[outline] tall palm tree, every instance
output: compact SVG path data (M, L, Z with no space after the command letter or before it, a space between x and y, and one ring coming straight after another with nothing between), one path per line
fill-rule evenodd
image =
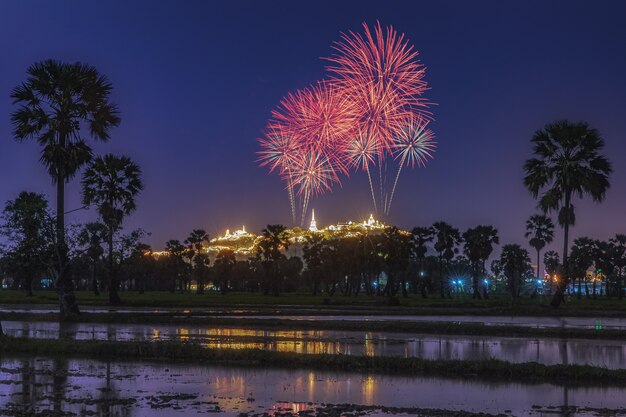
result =
M56 286L59 295L61 314L78 314L79 310L73 291L73 285L68 268L67 251L64 216L65 184L74 177L79 169L92 159L92 150L85 138L90 137L97 141L107 141L109 137L109 129L120 124L120 117L116 106L109 101L113 85L93 67L82 63L71 64L53 60L46 60L32 65L27 69L28 79L11 91L11 97L18 108L11 116L14 137L19 141L35 139L42 148L40 160L47 170L57 188L56 233L57 258L56 267Z
M120 229L124 218L136 209L136 196L143 188L140 167L127 157L108 154L102 157L97 157L86 170L82 179L83 195L83 203L87 205L95 205L102 221L107 227L109 294L109 304L116 305L121 303L118 292L118 278L113 272L113 236Z
M575 224L575 217L573 201L575 197L582 198L588 194L596 202L602 202L610 185L609 178L612 171L611 163L600 153L604 146L604 141L597 130L591 127L585 122L572 123L565 119L548 125L536 132L532 138L534 157L526 161L524 167L525 172L524 183L534 197L539 199L539 206L544 212L557 211L559 223L564 230L563 255L564 277L560 281L552 301L553 306L558 307L563 299L563 292L567 284L568 276L567 262L569 227Z
M541 280L540 265L540 253L542 249L553 241L554 233L554 224L549 216L539 214L534 214L526 221L526 230L525 237L529 238L529 244L537 251L537 281Z
M459 250L455 247L460 244L462 240L459 230L445 222L440 221L434 223L432 227L435 233L435 240L434 249L438 254L440 289L440 297L444 299L445 295L446 283L443 276L443 265L444 261L448 264Z
M473 291L473 298L481 298L479 290L479 276L485 274L485 263L493 251L493 244L499 244L498 230L491 226L483 226L468 229L462 236L464 243L464 253L472 265ZM483 292L486 298L489 296L485 286L483 286Z

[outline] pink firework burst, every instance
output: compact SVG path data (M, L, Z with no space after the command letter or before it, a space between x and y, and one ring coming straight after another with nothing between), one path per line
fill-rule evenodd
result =
M333 83L354 103L360 124L379 142L379 152L391 152L393 138L400 130L404 120L412 113L429 114L427 110L428 103L422 96L428 87L424 78L425 68L417 59L418 54L409 43L390 26L384 30L378 22L373 33L364 22L364 34L351 32L342 35L342 41L336 43L335 48L337 54L326 59L332 63L327 68L333 75Z
M265 133L265 137L258 140L262 151L256 152L259 156L257 160L261 166L268 166L271 173L278 169L279 174L284 174L293 164L294 158L297 156L299 145L295 137L291 135L283 129L281 125L275 124L269 126Z
M346 174L346 169L342 161L341 154L348 138L355 126L354 104L341 94L337 94L336 88L325 82L321 82L316 85L287 95L281 102L280 108L273 111L273 123L280 124L283 128L300 141L303 148L307 148L327 156L333 170Z

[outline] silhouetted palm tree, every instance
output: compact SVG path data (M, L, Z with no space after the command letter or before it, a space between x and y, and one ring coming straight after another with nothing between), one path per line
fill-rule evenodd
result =
M578 299L582 299L582 282L585 281L585 288L587 297L589 297L589 292L587 284L587 271L594 263L597 249L596 241L587 237L581 237L574 240L571 250L570 257L570 272L573 278L578 280L578 288L577 295Z
M222 294L226 294L229 288L229 283L232 278L232 273L236 260L235 254L233 250L227 248L219 251L216 257L214 264L214 268L216 272L217 280L219 282L220 290Z
M84 225L78 237L79 243L84 246L86 246L86 254L91 261L92 273L92 290L97 297L100 294L97 277L98 277L98 265L104 252L102 245L106 240L107 236L107 228L102 222L91 222Z
M264 292L268 295L270 288L270 284L273 288L274 295L278 295L280 290L279 287L278 264L283 251L287 251L289 244L286 229L283 225L269 225L262 231L262 235L257 247L257 252L260 257L265 269L265 279Z
M556 251L550 250L545 253L543 258L546 272L548 273L550 277L549 294L551 294L555 276L559 272L560 266L560 257Z
M121 227L124 218L136 209L135 197L143 188L140 167L127 157L108 154L102 157L96 157L85 172L82 180L83 194L83 203L87 205L95 205L102 221L107 226L109 295L109 302L114 305L122 303L118 293L118 277L113 272L113 236Z
M204 294L204 277L207 273L207 269L210 264L210 261L202 246L209 243L209 235L204 229L194 229L184 243L187 245L187 249L186 256L188 259L194 275L196 279L197 294Z
M602 202L610 185L609 178L612 171L611 163L601 153L605 142L597 131L584 122L574 123L565 120L550 124L535 133L532 138L534 157L526 161L524 167L525 171L524 184L535 198L539 197L539 207L545 212L558 211L558 220L564 231L563 255L564 277L560 281L552 302L552 306L559 306L563 298L563 291L567 285L568 275L567 262L569 227L575 224L574 206L572 200L577 196L581 198L589 194L594 201Z
M311 280L312 286L312 294L316 296L320 289L324 259L322 259L323 248L325 243L322 235L318 233L313 233L305 236L305 241L303 245L303 258L306 263L307 272Z
M624 274L626 274L626 234L616 234L615 237L609 240L609 250L611 263L613 267L613 273L616 279L616 289L617 295L620 300L623 299L623 282Z
M541 280L540 259L540 252L545 246L553 241L554 233L554 224L548 216L540 214L534 214L526 221L526 230L525 237L529 238L529 244L537 251L537 281Z
M414 246L413 249L414 254L419 266L420 285L421 294L423 298L427 298L426 284L424 279L424 261L426 257L427 249L426 244L433 241L435 232L432 227L414 227L411 232L413 237L412 241Z
M520 294L522 284L523 284L525 277L527 277L531 269L531 263L527 250L516 244L508 244L503 246L500 258L499 266L507 279L507 284L512 298L518 298Z
M435 232L435 241L434 248L438 255L440 286L440 294L441 298L445 298L445 290L448 286L444 279L443 272L443 267L444 259L448 264L458 251L456 246L460 244L462 240L459 230L445 222L441 221L433 223L433 228Z
M170 292L174 292L176 289L176 282L178 281L179 285L179 289L181 293L183 292L184 282L189 271L189 264L184 261L184 256L187 249L179 240L172 239L167 241L165 245L165 248L168 254L166 262L165 261L167 272L171 279Z
M20 141L31 138L36 139L42 149L40 161L45 165L57 188L56 233L57 248L56 285L59 295L61 312L65 314L78 314L79 310L74 296L71 275L68 270L67 249L65 236L64 207L65 184L74 177L78 170L92 159L92 151L86 140L87 136L100 141L107 141L109 137L109 129L120 124L117 107L110 102L111 83L93 67L82 63L70 64L52 60L46 60L32 65L27 69L28 79L12 91L11 98L20 107L11 115L14 137Z
M499 243L498 231L492 226L476 226L478 227L468 229L462 236L464 241L464 252L467 258L472 264L473 294L473 298L481 298L479 290L479 277L485 275L485 263L493 251L493 245ZM482 286L485 297L488 297L486 286Z
M389 298L389 303L394 304L398 302L395 296L398 289L398 284L401 284L403 295L407 297L405 282L399 279L401 274L407 269L409 261L411 248L410 236L403 232L394 226L386 229L382 235L382 239L383 269L387 276L387 285L385 289Z

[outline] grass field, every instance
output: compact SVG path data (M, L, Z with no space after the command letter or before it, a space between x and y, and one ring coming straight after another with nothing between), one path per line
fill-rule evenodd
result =
M510 297L493 295L489 300L473 300L470 295L446 300L435 297L424 299L416 295L411 295L407 298L399 297L400 306L388 306L386 297L367 296L345 297L338 295L331 297L299 293L285 293L277 297L255 293L229 293L225 295L214 293L200 295L189 293L150 292L142 294L134 292L122 292L121 296L125 306L130 307L185 308L199 308L249 306L256 306L260 308L279 308L286 305L319 308L321 312L326 309L343 309L347 311L398 314L478 314L497 315L501 314L522 315L587 315L626 316L626 300L608 299L604 298L580 300L573 298L557 310L549 307L549 297L523 298L512 301ZM37 291L31 298L21 291L0 290L0 304L27 305L57 304L58 300L55 291ZM80 306L107 306L108 298L106 292L96 297L92 292L80 291L76 293Z

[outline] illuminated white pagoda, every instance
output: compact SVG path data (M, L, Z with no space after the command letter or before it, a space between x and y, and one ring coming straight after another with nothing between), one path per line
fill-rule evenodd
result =
M312 209L312 215L311 222L309 227L309 231L313 232L317 232L318 230L316 223L314 212L314 209Z

